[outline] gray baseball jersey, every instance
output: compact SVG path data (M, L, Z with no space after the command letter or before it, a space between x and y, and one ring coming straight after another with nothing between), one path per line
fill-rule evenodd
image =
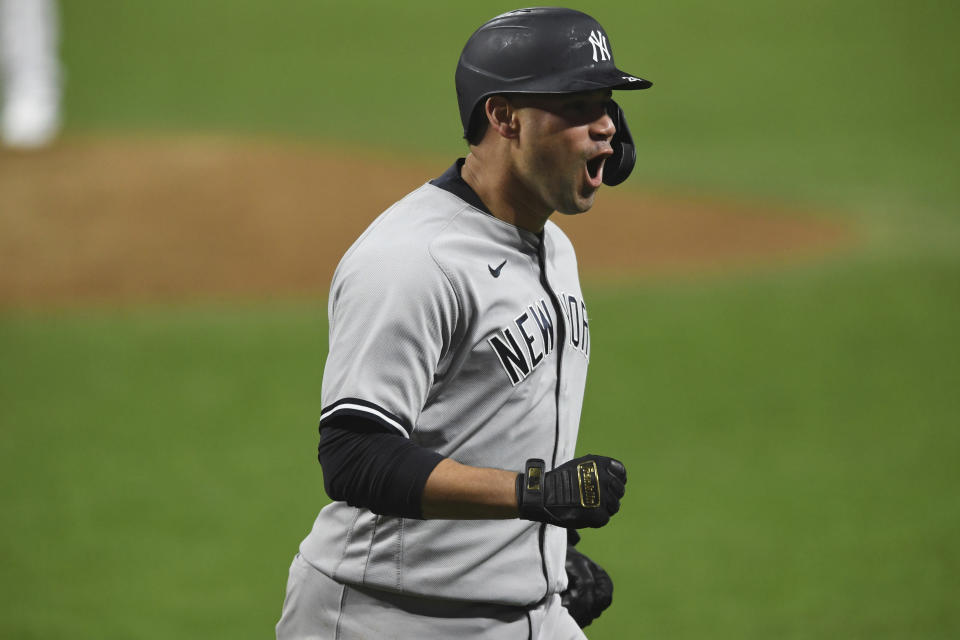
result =
M342 412L363 415L417 443L467 465L522 471L526 458L544 458L548 470L574 457L590 349L589 327L572 244L558 226L548 222L541 236L497 219L446 190L428 182L379 216L345 254L334 275L329 300L329 353L323 374L321 423ZM414 595L526 606L565 588L566 530L525 520L420 520L380 515L336 501L322 509L299 552L311 565L342 582Z

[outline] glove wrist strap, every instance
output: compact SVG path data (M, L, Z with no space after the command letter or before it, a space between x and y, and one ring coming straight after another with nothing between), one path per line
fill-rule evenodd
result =
M516 488L518 501L519 517L527 520L542 521L544 508L544 474L545 464L544 460L533 458L526 461L523 474L518 475Z

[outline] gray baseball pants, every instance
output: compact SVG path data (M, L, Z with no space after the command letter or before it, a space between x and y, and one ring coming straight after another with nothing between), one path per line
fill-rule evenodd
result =
M531 609L436 600L400 595L343 584L332 579L310 565L298 553L291 566L281 618L276 627L276 640L370 640L391 639L400 640L433 638L467 640L587 640L585 636L560 602L560 597L555 595Z

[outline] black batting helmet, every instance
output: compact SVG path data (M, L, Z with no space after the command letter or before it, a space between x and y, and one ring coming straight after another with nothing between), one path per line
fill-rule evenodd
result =
M548 93L561 94L604 89L644 89L651 86L651 82L620 70L615 64L609 41L602 26L589 15L571 9L555 7L541 7L515 10L493 18L474 32L465 45L458 62L455 79L460 113L465 138L470 139L480 126L483 103L491 95L519 93ZM635 148L622 111L612 100L608 111L617 129L612 144L615 153L606 163L603 182L611 186L621 183L631 172L635 162Z

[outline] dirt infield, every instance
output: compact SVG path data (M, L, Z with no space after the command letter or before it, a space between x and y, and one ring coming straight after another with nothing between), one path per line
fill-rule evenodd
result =
M102 302L171 301L212 297L324 296L338 258L370 220L400 196L446 169L443 163L432 166L403 164L383 158L362 158L315 148L210 138L158 139L72 139L35 154L0 151L0 307L39 306ZM589 277L640 277L679 272L693 272L814 257L852 243L852 233L839 224L814 216L605 189L590 214L575 217L553 216L575 241L582 271Z

